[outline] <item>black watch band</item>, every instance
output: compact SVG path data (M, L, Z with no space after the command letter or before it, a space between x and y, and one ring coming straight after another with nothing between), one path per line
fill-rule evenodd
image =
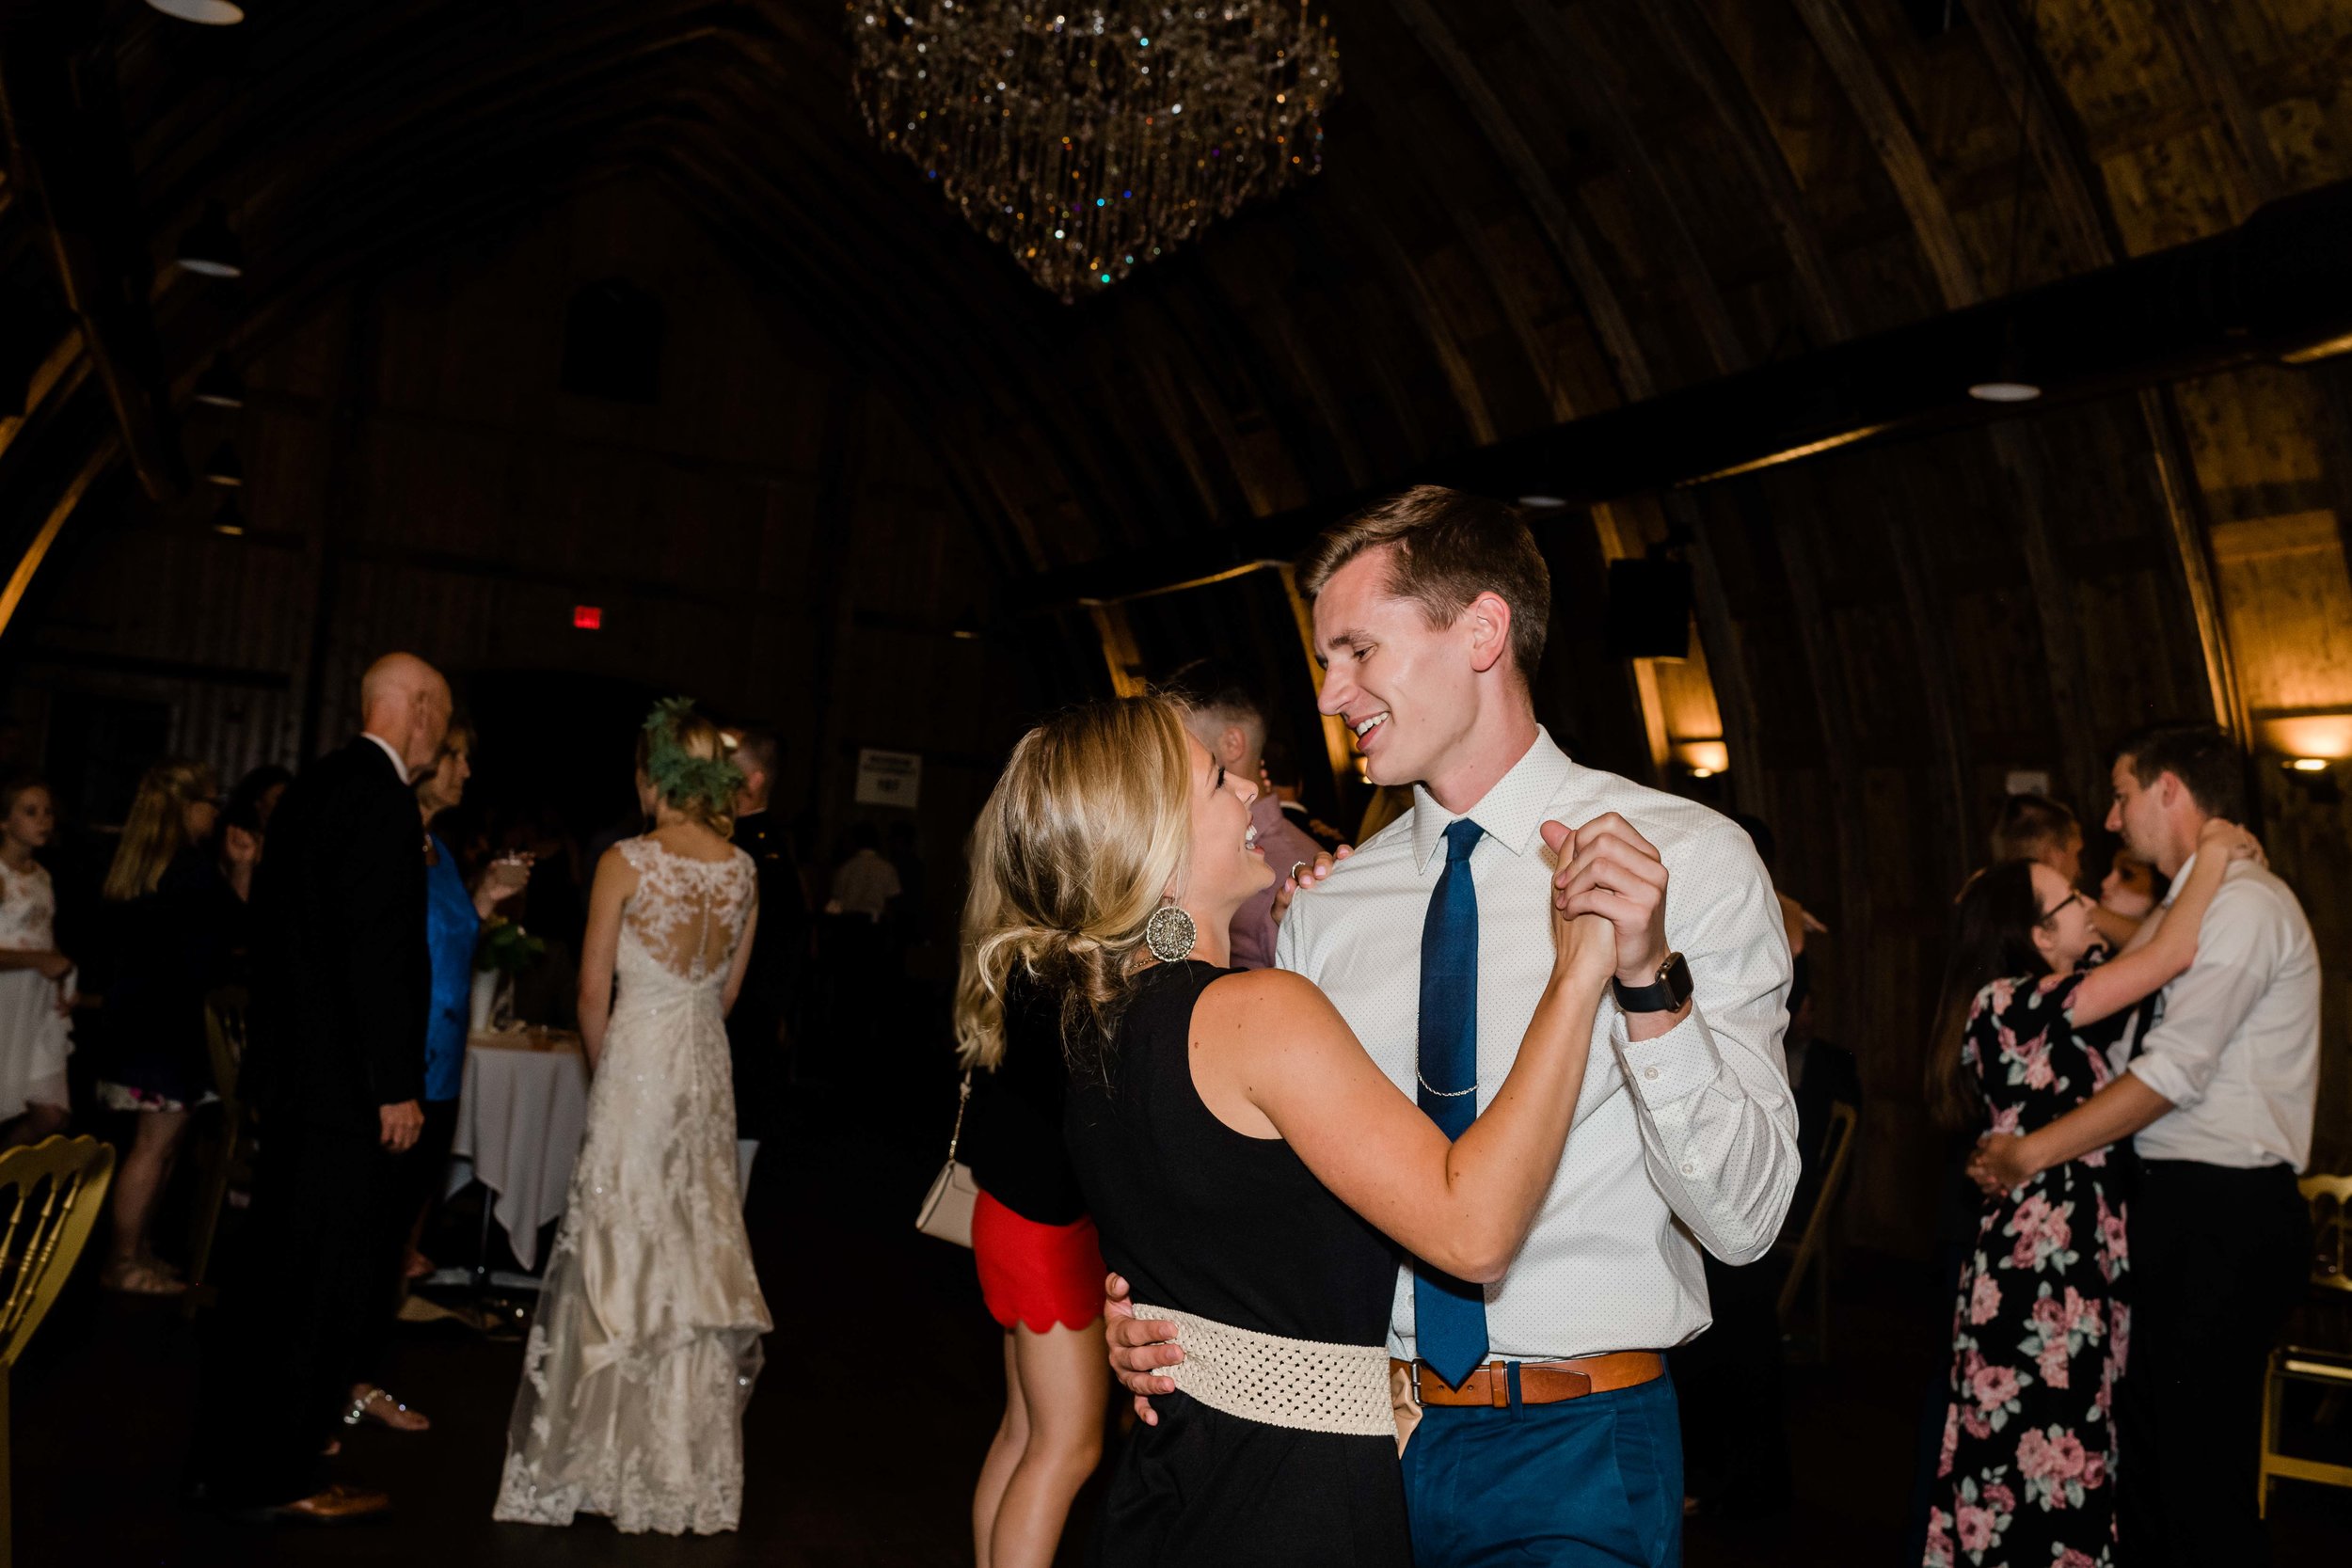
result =
M1634 988L1613 978L1613 988L1620 1008L1629 1013L1674 1012L1690 1000L1692 990L1689 969L1682 954L1671 952L1660 968L1652 984Z

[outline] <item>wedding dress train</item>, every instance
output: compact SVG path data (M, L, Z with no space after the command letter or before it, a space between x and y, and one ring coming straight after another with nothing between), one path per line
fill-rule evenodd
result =
M641 879L624 911L616 958L617 996L590 1093L588 1128L526 1348L496 1519L567 1525L577 1512L606 1514L622 1532L709 1533L737 1528L742 1493L741 1417L761 1362L759 1337L772 1326L753 1269L739 1188L733 1095L721 995L754 900L755 868L739 849L724 862L694 862L643 837L618 847Z

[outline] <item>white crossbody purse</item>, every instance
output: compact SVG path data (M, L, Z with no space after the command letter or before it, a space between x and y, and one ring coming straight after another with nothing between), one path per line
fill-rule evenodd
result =
M925 1196L915 1219L915 1227L924 1234L968 1248L972 1244L972 1220L978 1189L970 1169L955 1157L972 1086L972 1074L968 1069L960 1086L959 1105L946 1159Z

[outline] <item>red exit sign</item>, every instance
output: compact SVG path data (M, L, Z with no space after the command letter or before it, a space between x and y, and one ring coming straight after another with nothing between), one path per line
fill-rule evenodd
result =
M574 607L572 612L572 625L577 629L591 630L601 629L603 613L600 606L579 604Z

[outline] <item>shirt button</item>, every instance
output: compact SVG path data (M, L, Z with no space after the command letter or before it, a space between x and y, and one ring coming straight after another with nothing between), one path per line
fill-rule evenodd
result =
M1644 1070L1644 1076L1645 1080L1654 1081L1659 1077L1659 1069L1655 1066L1648 1066Z
M1686 1162L1681 1165L1681 1172L1687 1176L1695 1174L1695 1166L1693 1163Z

